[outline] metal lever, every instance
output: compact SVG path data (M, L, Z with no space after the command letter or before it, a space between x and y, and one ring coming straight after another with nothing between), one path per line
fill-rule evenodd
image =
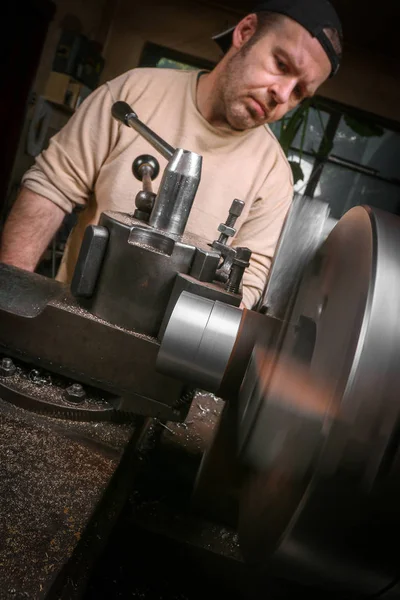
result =
M122 101L118 101L113 104L111 112L113 117L126 125L134 129L154 147L162 156L168 160L171 159L175 152L175 148L172 147L142 122L140 120L137 115L127 103Z
M173 235L183 235L200 180L202 163L202 157L195 153L180 148L174 149L155 133L139 120L136 114L126 102L118 101L112 105L112 113L113 117L134 129L168 160L168 164L164 172L149 220L150 226Z

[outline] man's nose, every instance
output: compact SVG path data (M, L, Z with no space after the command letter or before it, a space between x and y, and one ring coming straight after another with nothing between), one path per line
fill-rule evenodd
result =
M278 81L276 81L270 89L271 93L272 93L273 97L277 104L283 104L288 102L291 96L296 83L294 80L281 79Z

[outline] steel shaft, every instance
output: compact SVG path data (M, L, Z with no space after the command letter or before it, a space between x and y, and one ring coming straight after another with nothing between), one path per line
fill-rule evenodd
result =
M121 101L115 102L112 107L112 113L113 117L136 131L145 139L163 156L168 160L173 156L175 149L166 142L139 119L137 115L127 103Z

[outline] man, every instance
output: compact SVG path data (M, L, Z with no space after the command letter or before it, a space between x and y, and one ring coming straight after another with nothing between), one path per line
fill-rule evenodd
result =
M131 105L141 120L173 146L195 151L203 156L202 178L189 220L187 229L210 241L216 237L218 224L225 219L232 200L236 198L246 201L233 244L249 247L253 253L250 267L244 277L243 302L250 309L260 297L283 222L292 198L293 186L290 169L278 143L266 124L280 119L304 99L313 95L321 84L337 70L341 53L341 25L336 13L327 0L267 0L239 22L237 26L215 37L225 54L213 70L205 73L157 69L134 69L101 86L86 100L64 128L51 139L49 146L37 159L35 164L23 177L22 188L4 228L0 260L32 271L66 215L75 208L84 208L70 237L58 276L59 280L70 281L85 228L88 224L97 222L102 211L109 210L133 212L135 196L140 186L131 174L131 163L138 154L153 152L149 144L134 132L113 120L110 115L113 102L121 99ZM163 169L167 161L157 156Z

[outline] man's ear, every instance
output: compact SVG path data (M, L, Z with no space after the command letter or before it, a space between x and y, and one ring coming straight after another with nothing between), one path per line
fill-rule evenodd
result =
M257 15L254 13L252 13L243 18L237 25L233 32L232 37L232 46L237 49L240 49L254 34L257 28Z

